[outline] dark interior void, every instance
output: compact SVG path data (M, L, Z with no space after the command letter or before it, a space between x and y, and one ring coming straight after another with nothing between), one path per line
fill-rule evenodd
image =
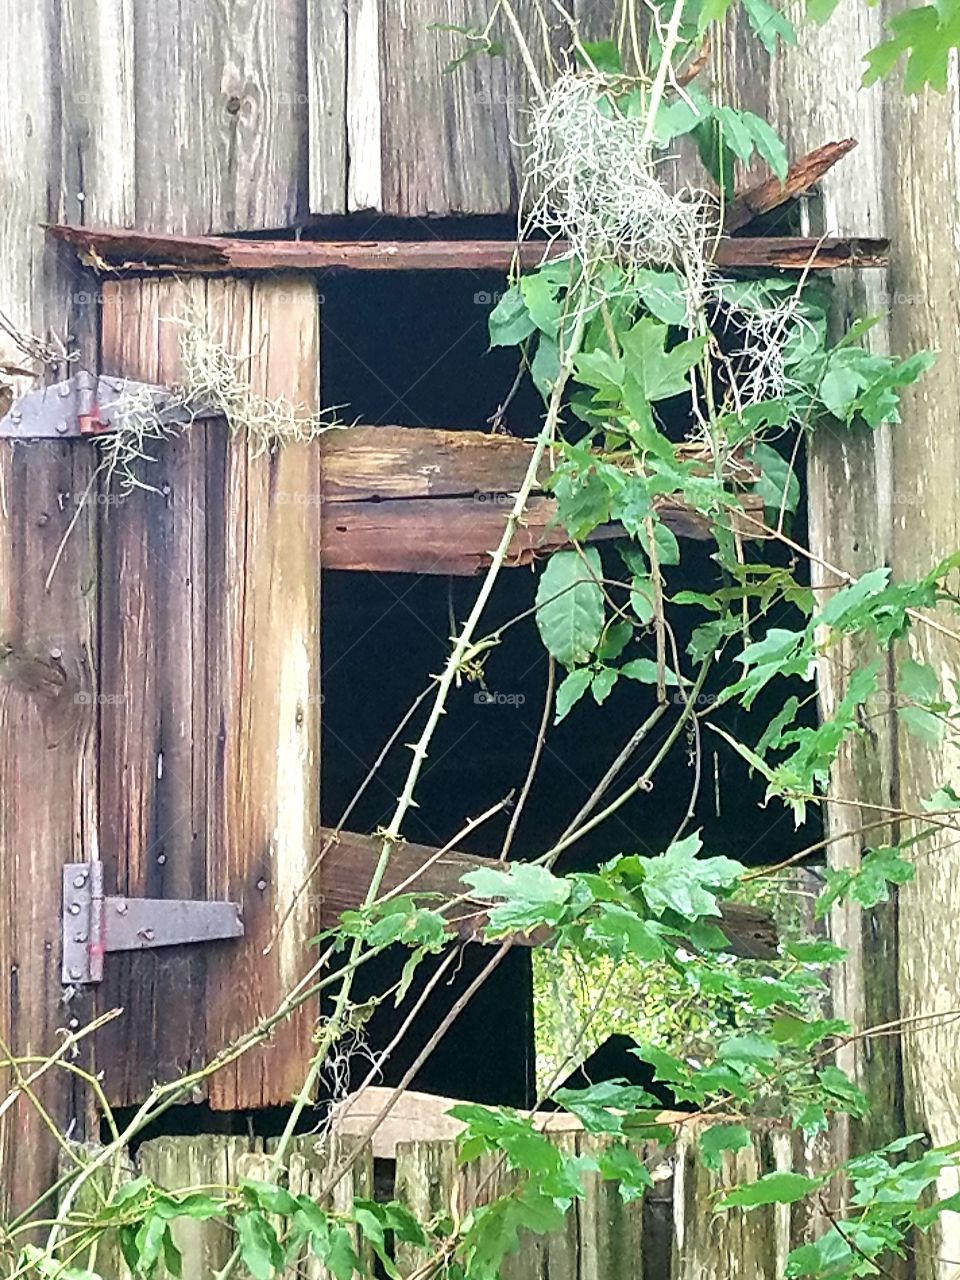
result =
M325 405L341 405L345 421L481 430L506 395L517 369L515 352L487 349L487 317L504 282L500 272L334 273L323 280L322 381ZM327 572L323 584L323 819L335 826L392 732L448 654L450 631L466 617L479 586L473 579ZM523 786L543 709L548 660L530 613L508 629L485 661L482 682L465 681L453 693L430 750L404 830L409 840L441 847L474 818ZM559 869L588 869L621 852L659 853L668 845L694 797L691 829L700 828L705 849L758 865L776 863L818 838L815 817L798 829L783 807L763 805L765 784L719 736L704 730L700 742L682 739L657 774L653 791L639 796L565 853ZM529 955L513 953L458 1021L413 1086L457 1096L516 1103L528 1097L533 1067ZM585 698L561 725L552 730L512 848L512 858L537 857L559 837L621 747L656 704L652 688L622 680L602 709ZM390 818L410 761L408 747L423 723L423 706L350 814L349 829L372 833ZM414 1032L385 1071L385 1084L398 1080L430 1031L490 953L476 946L467 948L458 977L435 991ZM535 570L511 568L499 578L482 630L486 634L532 609L537 581ZM782 683L757 700L749 714L730 703L717 712L716 722L739 740L753 745L788 695ZM710 543L683 541L681 566L668 570L669 589L712 590L719 581ZM506 413L507 428L521 436L536 433L543 405L529 383L521 387ZM465 851L497 857L510 819L505 809L459 843ZM387 956L359 973L358 996L371 996L397 979L404 956ZM627 782L654 756L680 709L672 706L623 776ZM389 1043L399 1016L387 1001L366 1026L373 1047ZM705 703L736 676L732 655L713 674L703 693ZM680 649L703 617L688 607L675 619ZM601 549L607 576L623 576L617 549L610 543ZM768 626L798 626L798 616L786 607L768 614ZM652 637L640 637L623 656L655 656ZM785 561L775 547L748 548L748 558ZM680 419L668 423L675 437L684 430Z
M520 363L516 349L488 349L488 318L506 284L503 271L332 272L320 275L321 307L321 384L324 407L336 407L343 421L367 424L482 430L507 395ZM535 436L542 415L542 399L527 379L506 411L505 424L519 436Z

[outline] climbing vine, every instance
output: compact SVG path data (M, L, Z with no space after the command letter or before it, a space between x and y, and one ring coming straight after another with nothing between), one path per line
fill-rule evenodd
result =
M764 119L714 99L696 84L705 42L732 0L675 0L663 9L624 4L610 41L587 44L571 25L572 64L541 69L529 41L520 50L532 77L523 234L543 239L543 263L515 276L490 317L490 344L514 348L546 405L541 428L476 599L428 693L401 794L381 837L379 860L363 904L314 941L319 958L274 1014L198 1072L156 1089L121 1129L101 1097L113 1138L64 1174L40 1243L30 1214L6 1224L0 1236L9 1275L94 1280L103 1233L117 1232L127 1266L137 1276L183 1272L172 1228L179 1218L226 1223L236 1247L216 1280L244 1267L257 1280L269 1280L307 1250L339 1280L361 1272L361 1243L389 1277L400 1277L393 1244L412 1244L428 1258L412 1275L494 1280L521 1232L557 1231L590 1173L615 1183L626 1201L652 1186L651 1163L694 1118L701 1161L712 1170L750 1141L748 1121L758 1113L812 1140L842 1116L863 1118L870 1100L835 1061L837 1049L868 1033L825 1013L826 972L844 953L820 935L789 940L762 971L730 959L722 909L757 875L719 849L704 850L689 806L666 849L652 857L624 848L593 872L558 873L559 856L637 797L653 790L662 761L682 749L698 758L704 734L719 734L766 783L768 800L801 818L822 804L831 769L844 743L865 733L885 690L882 654L957 605L958 552L914 582L893 582L883 566L857 577L824 565L831 589L813 591L793 525L801 494L795 468L804 440L827 420L836 431L898 423L899 394L931 365L929 352L881 355L869 348L869 317L830 339L828 292L805 272L730 278L715 257L737 167L758 157L781 179L788 169L784 145ZM689 1111L665 1124L651 1089L618 1078L564 1088L565 1061L541 1092L604 1140L596 1155L573 1154L541 1133L537 1117L502 1107L458 1104L463 1162L492 1154L513 1176L507 1193L420 1222L399 1202L360 1198L340 1209L290 1188L284 1176L291 1142L326 1065L357 1019L353 975L390 945L409 948L409 961L391 998L402 1004L419 963L449 950L451 911L478 903L492 971L520 934L548 935L550 952L610 975L626 965L665 965L679 990L702 992L736 1010L733 1021L712 1027L696 1058L637 1038L631 1050ZM438 904L411 885L381 892L451 689L476 676L499 633L484 633L485 607L546 459L559 520L570 542L542 565L530 607L558 677L549 713L553 724L579 715L585 700L612 706L627 682L649 686L653 708L564 833L534 859L467 873L458 902ZM202 1079L265 1038L278 1021L321 991L331 996L308 1073L262 1179L172 1193L122 1171L126 1144ZM787 1260L788 1276L844 1277L875 1274L955 1201L936 1198L938 1176L960 1162L960 1149L932 1149L915 1133L816 1173L779 1170L725 1191L716 1212L809 1200L843 1206ZM932 834L956 824L960 799L946 782L917 808L864 817L865 854L858 869L828 870L817 915L844 901L874 907L913 875L911 858ZM934 746L955 735L958 704L935 671L912 658L898 662L893 711L905 731ZM869 55L872 76L909 51L911 84L941 79L931 42L952 39L951 13L937 7L892 20L889 40ZM683 552L662 513L677 494L712 537L714 589L683 588ZM717 720L723 706L750 708L768 687L783 687L779 708L756 741L742 741ZM703 189L671 189L663 179L663 158L687 138L703 161ZM793 38L787 19L764 0L741 0L748 21L764 45ZM844 694L816 725L804 714L825 663L842 667ZM14 1060L16 1094L47 1070L81 1070L63 1058ZM491 27L467 34L468 52L497 53ZM877 659L851 668L849 638L871 641ZM520 41L522 28L509 0L492 8ZM615 521L624 538L600 549L590 537ZM457 1016L455 1007L416 1059L420 1064ZM338 1183L347 1156L330 1171L326 1192Z

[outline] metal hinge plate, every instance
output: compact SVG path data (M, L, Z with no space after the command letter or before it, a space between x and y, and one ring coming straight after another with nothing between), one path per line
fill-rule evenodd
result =
M63 382L30 392L18 398L0 420L0 438L27 440L96 437L115 428L118 415L128 406L135 405L138 413L149 411L163 425L184 424L211 414L200 407L186 408L181 397L165 387L117 377L98 376L82 369Z
M103 895L103 862L65 864L63 871L62 944L62 977L65 985L93 984L102 981L105 954L109 952L132 951L242 937L244 929L239 903L217 901L133 898Z

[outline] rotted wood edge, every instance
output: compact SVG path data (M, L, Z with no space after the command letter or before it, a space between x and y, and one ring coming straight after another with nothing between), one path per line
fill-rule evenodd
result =
M50 236L75 248L84 264L95 269L136 275L169 272L216 274L292 270L509 270L512 266L535 267L547 257L563 256L567 249L566 241L529 241L518 246L512 241L483 240L377 241L276 240L163 234L81 227L64 224L44 224ZM712 260L718 268L762 268L796 270L829 270L841 267L880 267L887 264L888 240L862 237L741 237L720 239Z
M359 907L364 898L381 851L381 841L374 836L320 829L321 882L320 927L333 928L344 911ZM382 894L398 891L425 894L436 894L447 900L463 896L466 890L462 877L469 871L487 868L501 869L503 864L495 859L434 848L404 841L394 847L382 886ZM728 939L730 953L746 958L769 959L777 956L778 934L771 913L750 905L730 902L721 904L721 914L716 922ZM472 899L456 906L450 916L452 928L463 940L478 941L491 902ZM517 935L512 939L517 946L538 946L548 940L548 933L544 931Z
M783 181L776 177L771 177L751 186L734 198L726 209L723 225L725 233L729 234L749 224L752 220L781 206L819 181L834 165L859 144L856 139L849 138L818 147L791 164Z

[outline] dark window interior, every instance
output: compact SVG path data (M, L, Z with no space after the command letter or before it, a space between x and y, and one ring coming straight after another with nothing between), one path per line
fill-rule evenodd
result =
M487 350L487 315L504 278L498 273L332 273L323 281L322 380L326 405L342 405L345 420L361 422L480 430L502 400L517 370L514 353ZM327 572L323 589L323 802L325 823L335 825L395 726L445 658L454 621L462 623L479 588L471 579ZM465 823L522 786L542 714L548 662L531 615L509 628L486 660L482 683L464 682L452 698L431 749L405 830L408 839L437 847L451 839ZM700 827L705 849L758 865L776 863L818 838L815 817L798 829L782 806L762 807L765 784L719 736L705 730L700 745L701 775L696 779L693 739L674 751L649 794L642 794L563 856L559 869L589 868L620 852L660 853L673 837L696 790L691 830ZM631 732L654 707L654 690L622 680L602 710L585 699L551 735L510 856L538 856L558 837ZM516 1102L530 1084L529 956L512 954L483 997L468 1009L418 1083L420 1088ZM408 766L412 726L393 750L350 818L350 829L372 832L389 818ZM533 606L536 572L513 568L500 576L484 630L489 632ZM718 574L709 543L681 540L682 565L669 571L670 588L712 589ZM717 720L735 737L754 743L787 696L779 685L747 714L731 703ZM512 401L506 422L517 435L532 435L539 423L543 405L529 384ZM497 857L509 818L504 811L460 843L469 852ZM489 953L471 946L465 970L454 985L436 995L421 1021L429 1029ZM664 718L623 778L631 780L660 745L673 718ZM370 1036L382 1044L396 1021L391 1011L381 1010L370 1025ZM391 957L362 984L372 994L402 959ZM729 661L707 684L707 697L730 681ZM620 559L609 543L601 550L608 574L616 574ZM797 617L786 610L767 618L770 626L797 626ZM783 559L775 547L750 547L750 558ZM701 617L690 609L688 628L676 633L681 650ZM654 655L653 639L643 639L624 656Z

